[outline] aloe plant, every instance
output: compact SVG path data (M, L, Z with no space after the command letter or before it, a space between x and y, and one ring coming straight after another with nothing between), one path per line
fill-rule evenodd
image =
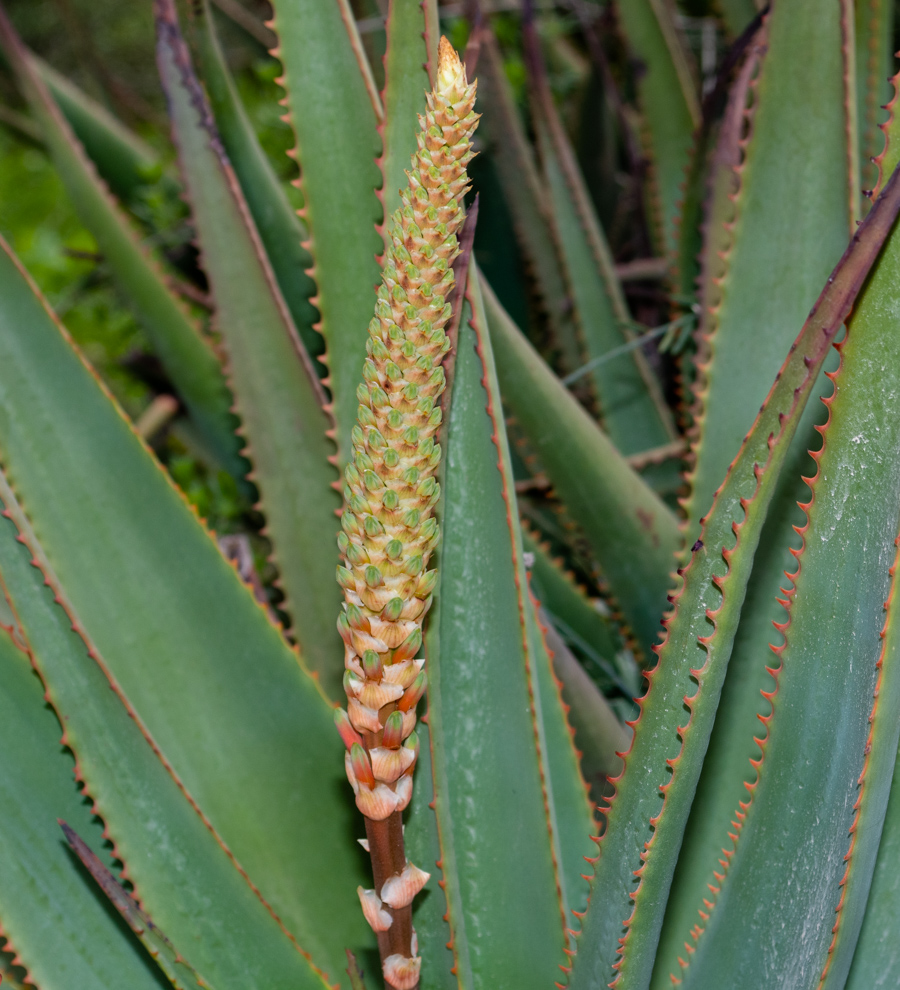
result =
M900 784L893 785L900 732L895 576L900 524L900 233L900 126L893 101L877 129L891 25L885 3L777 1L760 15L749 2L723 4L722 43L735 39L705 95L674 9L661 0L619 0L614 38L591 4L578 4L576 23L524 3L520 33L527 84L517 95L503 68L511 41L473 4L463 60L444 37L433 0L389 0L383 70L372 64L348 0L277 0L274 21L303 206L296 214L241 104L207 0L193 4L184 32L174 0L155 0L156 52L180 173L26 48L0 12L0 44L46 150L166 373L183 440L206 470L228 473L272 551L265 571L235 567L169 475L165 442L150 450L5 242L0 257L0 935L0 972L11 986L160 988L548 988L767 987L864 990L898 983ZM580 163L552 66L582 63L560 40L572 32L595 62L610 153L635 159L632 239L622 240ZM129 208L145 180L187 200L215 316L207 328L179 272L147 246L146 221ZM488 284L497 221L488 191L506 199L510 236L532 275L530 334L509 316L510 286ZM653 271L668 295L653 311L619 277ZM472 201L479 151L498 180ZM623 244L653 246L656 257L616 266ZM864 211L859 194L874 150L879 178ZM647 311L664 315L661 329L637 322Z

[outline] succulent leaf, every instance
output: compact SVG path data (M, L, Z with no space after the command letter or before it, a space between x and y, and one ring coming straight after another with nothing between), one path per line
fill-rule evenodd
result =
M571 724L583 774L595 803L600 804L607 778L620 773L621 763L618 754L628 749L631 732L619 719L607 700L556 631L551 627L545 631L545 642L553 658L552 668L561 683L562 697L567 707L566 713Z
M707 511L715 491L757 413L785 353L830 270L842 255L850 227L848 123L844 105L844 73L840 3L834 0L819 11L789 0L768 16L768 50L750 93L754 103L751 132L738 169L739 186L734 197L734 217L722 210L707 233L713 247L727 248L726 262L709 269L718 292L705 300L704 332L709 337L697 387L698 434L694 444L695 463L690 473L691 491L684 506L689 522L685 546L691 546L699 534L699 519ZM791 55L800 48L809 55L802 63ZM748 334L747 326L760 328Z
M167 371L213 453L223 467L240 480L248 467L239 453L239 441L234 432L235 420L230 411L231 399L215 353L188 316L185 308L166 287L161 267L145 251L128 217L117 207L52 98L30 53L25 49L4 12L0 8L0 42L39 123L74 204L135 309Z
M428 990L458 990L454 956L450 942L451 932L448 922L448 902L444 891L446 883L442 876L453 867L439 839L435 810L435 793L432 771L432 748L430 728L423 719L415 729L420 741L420 758L417 762L415 786L407 813L404 837L406 853L410 860L432 873L424 889L424 895L416 899L413 906L413 924L417 937L419 954L422 959L422 986Z
M94 377L5 247L0 254L0 452L12 487L27 504L29 516L79 619L152 737L229 848L307 951L333 974L343 969L346 939L365 945L368 930L359 916L354 891L363 878L353 852L342 839L352 813L340 794L339 740L334 730L330 706L307 671L160 467L137 438L113 400ZM320 812L343 825L325 831L305 812L313 795ZM176 939L175 928L154 909L155 920ZM257 808L266 808L267 831L260 833ZM322 892L313 905L303 891L320 888ZM322 924L328 918L346 918L339 927Z
M428 54L425 41L426 13L422 0L391 0L386 26L386 52L384 57L385 85L382 97L384 108L384 121L380 128L383 142L383 151L379 162L383 177L381 196L385 220L382 232L386 250L390 251L390 219L400 204L401 190L407 185L406 168L416 149L417 118L425 109L425 92L431 89L428 73Z
M472 324L485 374L484 378L488 396L488 411L492 418L499 456L498 461L508 516L517 594L523 632L524 657L545 810L562 913L567 929L586 905L587 892L581 863L591 850L589 843L596 830L592 804L578 764L578 756L561 691L562 685L554 669L553 660L529 585L514 490L508 443L504 442L502 424L495 418L501 406L498 380L478 270L469 280Z
M854 36L855 46L856 89L860 171L863 190L873 190L879 174L873 159L883 152L883 134L880 126L885 116L882 110L892 97L889 81L892 75L893 33L895 14L894 5L886 0L860 0L854 4L855 18Z
M834 378L834 394L827 399L828 417L804 509L803 541L783 604L788 613L776 627L783 636L766 694L771 700L748 797L740 804L737 840L726 854L728 867L706 929L716 932L716 969L730 961L747 977L755 971L784 973L783 980L828 988L844 987L865 910L897 749L896 721L883 715L893 707L897 689L895 616L890 607L885 621L881 604L893 605L894 544L900 511L893 474L900 437L890 401L897 367L896 310L892 300L900 259L900 240L892 233L859 301L841 347L841 366ZM770 873L755 874L748 888L746 871L768 854L771 834L786 818L797 823L796 838L780 842L784 857L798 868L790 899L778 913L777 930L763 931L750 903L757 897L761 904L777 887ZM733 939L735 897L761 951L741 962L735 959ZM703 935L684 982L699 986L710 961ZM896 123L883 164L892 168L898 159ZM843 607L848 587L859 586L854 610ZM818 753L814 766L802 759L804 751ZM868 721L857 716L871 708Z
M126 984L136 990L159 990L158 974L148 965L135 939L122 939L120 929L85 885L80 871L60 841L56 816L67 816L99 853L104 848L102 829L86 807L72 778L72 758L60 748L61 725L45 705L42 687L23 652L5 630L0 630L0 677L4 686L0 696L0 737L4 751L0 780L0 929L7 941L6 951L14 950L30 979L40 986L65 986L78 990ZM8 544L13 538L4 519L0 539Z
M830 7L828 24L801 4L794 10L784 5L767 17L768 47L757 76L749 52L721 130L718 155L722 164L707 224L702 291L700 370L697 385L694 489L687 503L690 542L698 535L697 519L712 488L713 472L722 473L731 455L726 449L744 427L726 422L745 402L748 423L768 385L756 363L752 374L745 370L751 351L757 361L772 361L788 347L792 329L784 322L789 311L799 324L816 289L811 273L818 267L820 279L845 238L847 164L839 155L847 148L847 118L841 107L825 101L843 92L842 36L838 5ZM815 472L806 450L820 445L814 427L825 419L819 402L808 405L773 497L753 567L706 761L683 842L659 952L654 988L666 987L697 921L696 910L709 895L723 847L729 847L734 813L755 775L749 761L757 756L753 737L770 705L759 693L771 687L765 667L774 622L783 619L779 599L786 569L792 569L791 549L800 546L793 527L805 521L796 503L808 494L801 477ZM774 209L799 210L798 196L813 192L809 186L798 192L795 175L784 170L784 155L790 150L795 168L816 172L821 206L812 214L793 214L791 250L772 240L774 226L786 222ZM821 83L804 105L791 102L800 80L791 53L802 40L815 41L829 57L816 63ZM818 168L818 153L825 141L837 158L830 178ZM750 293L755 279L759 290L784 294L776 310ZM791 277L772 283L773 258ZM816 145L792 145L799 126ZM816 394L829 395L833 386L820 375ZM749 320L759 330L748 336ZM837 367L834 354L824 367ZM783 334L780 352L776 348L776 336ZM782 140L790 127L791 144ZM756 400L744 390L756 389ZM818 105L817 118L808 115Z
M260 495L286 601L285 608L293 619L295 636L305 659L330 697L340 698L342 669L340 649L329 618L341 599L330 578L337 560L334 548L337 473L328 462L335 450L326 433L333 424L325 410L323 389L289 313L255 225L197 79L170 0L157 0L155 11L158 35L157 58L197 229L202 256L216 308L216 323L227 359L227 368Z
M803 540L783 603L787 613L776 627L784 636L772 664L771 711L765 716L755 779L737 813L736 841L726 854L728 867L684 978L684 986L702 987L711 974L740 973L740 979L772 986L839 988L845 983L863 916L896 757L900 727L890 714L900 702L893 581L900 510L900 432L892 398L900 387L900 338L896 332L897 308L891 301L900 269L900 238L892 233L849 322L833 393L826 401L829 414L804 510ZM783 898L780 872L767 867L776 834L780 853L792 873L790 898ZM844 605L850 588L855 590L855 608ZM763 904L770 921L763 921L756 905ZM792 822L789 834L784 835L784 820Z
M748 140L756 101L750 99L751 85L757 76L765 50L766 32L765 19L761 15L752 19L746 31L732 46L711 94L704 101L703 121L695 134L686 180L679 227L679 251L675 263L676 286L685 301L695 299L699 305L699 325L695 334L699 351L693 361L682 361L683 371L691 382L698 370L696 366L708 360L706 349L720 302L723 269L731 246L735 196L740 187L740 167Z
M313 302L320 312L319 328L325 338L329 388L333 396L339 468L352 457L350 434L355 422L358 402L355 391L365 354L367 326L374 301L373 287L381 276L376 260L380 243L375 227L382 216L376 192L379 180L375 159L381 148L376 126L381 115L380 102L364 60L347 0L323 3L319 0L298 0L277 5L272 24L280 40L274 54L281 59L292 125L297 138L296 158L300 166L299 184L305 200L301 214L310 235L307 245L315 265L308 273L318 286Z
M211 984L205 980L189 965L167 937L158 928L141 909L135 899L115 878L89 846L67 822L60 820L59 824L71 849L96 882L110 903L119 913L145 946L176 990L214 990Z
M484 288L485 304L504 400L533 446L551 482L576 522L582 527L610 590L639 646L648 653L656 640L675 553L681 540L676 519L670 510L632 469L573 396L550 371L500 305L488 287Z
M480 28L480 101L483 117L481 134L488 144L488 152L497 163L498 178L516 238L536 287L552 333L552 341L565 371L574 372L583 362L583 353L572 314L570 294L564 278L553 228L548 212L546 184L540 174L505 71L501 52L496 37L486 22Z
M567 571L562 560L554 559L548 546L540 542L524 523L522 527L524 551L532 557L529 567L533 588L542 605L553 618L592 648L606 661L612 661L620 647L608 616L600 611L602 603L595 599L591 599L572 574Z
M133 883L141 904L187 953L189 964L202 970L218 988L239 987L273 973L283 985L322 990L326 982L262 897L235 856L189 790L110 670L109 664L88 635L4 476L0 476L0 500L3 506L0 552L4 589L18 617L32 661L47 689L48 698L65 730L65 744L76 754L76 777L92 797L91 812L102 817L114 844L112 854L126 864L125 878ZM172 898L172 884L177 876L178 897Z
M610 361L601 360L608 354L632 340L631 318L613 266L612 256L580 172L574 152L554 104L534 24L527 18L523 30L529 66L532 112L544 174L549 209L578 326L585 361L602 361L590 371L604 429L620 451L626 455L660 447L675 440L674 426L658 385L643 353L636 348Z
M323 338L314 327L319 314L309 300L317 290L308 273L313 261L305 246L308 236L305 226L290 204L262 148L238 94L222 52L208 0L204 0L195 16L199 69L215 119L216 129L236 175L281 292L307 353L314 358L323 350ZM313 361L317 375L324 370L318 362Z
M526 641L515 564L510 509L498 465L497 402L495 385L485 389L486 370L476 351L476 336L466 313L460 325L451 407L448 414L447 449L442 510L441 585L429 626L427 649L429 676L428 723L433 761L435 808L452 949L459 987L488 989L500 985L552 985L566 945L551 836L546 813L525 657ZM497 943L508 946L501 957L488 949ZM528 909L514 915L508 907L521 902Z
M900 170L893 175L829 279L781 369L753 427L720 488L687 567L682 570L683 586L673 597L675 609L666 619L667 636L657 650L660 661L650 676L632 744L609 811L593 885L604 897L589 909L570 986L579 990L616 973L616 987L643 987L649 982L675 863L711 731L762 526L804 408L826 356L900 210ZM684 703L690 714L673 732L670 714ZM637 833L637 820L646 823Z
M677 249L677 215L685 169L689 159L692 132L700 124L700 110L689 54L685 49L675 23L673 6L665 0L622 0L616 3L617 16L633 58L639 60L645 68L638 78L638 97L643 117L642 140L651 169L648 197L648 212L652 221L652 231L659 254L673 256Z
M160 177L161 188L174 197L179 191L178 183L163 171L163 164L155 150L134 132L128 128L104 106L96 101L67 78L37 56L31 55L31 60L69 124L76 137L115 197L125 205L130 205L140 189Z

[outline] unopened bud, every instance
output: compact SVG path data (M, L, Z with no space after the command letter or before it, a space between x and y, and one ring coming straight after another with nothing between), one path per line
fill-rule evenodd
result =
M367 678L375 680L380 680L383 672L383 663L381 655L373 650L366 650L363 654L362 663L365 674Z
M368 756L363 746L359 743L354 743L350 750L350 761L354 776L360 785L364 785L370 789L375 787L376 782Z
M390 907L397 909L408 906L429 880L430 875L408 861L401 873L391 876L382 886L380 895L383 902Z
M408 659L413 659L420 648L422 643L422 634L420 629L416 628L409 635L395 650L391 662L398 663Z
M362 739L353 727L345 710L341 708L337 708L334 715L335 725L347 749L350 750L353 745L362 745Z
M394 711L388 717L385 722L382 740L384 748L397 749L401 744L403 740L402 734L403 728L403 713L398 711Z
M423 598L428 596L433 592L437 582L438 574L437 570L433 569L426 572L420 576L416 586L415 597Z
M387 603L381 613L382 617L388 621L394 622L399 619L404 606L403 598L395 597Z
M403 712L408 712L414 709L418 702L424 694L427 682L425 673L423 670L413 683L398 701L398 708Z

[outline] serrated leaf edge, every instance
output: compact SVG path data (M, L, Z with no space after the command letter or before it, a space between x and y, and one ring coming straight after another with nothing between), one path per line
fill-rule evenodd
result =
M545 816L550 842L551 858L563 933L568 931L563 894L558 853L558 841L553 824L538 710L540 702L534 684L536 675L528 642L525 595L530 595L530 589L523 588L522 579L525 572L516 535L516 526L518 515L514 493L510 491L510 478L508 456L504 449L505 428L501 410L496 407L492 386L492 369L486 357L490 345L487 329L478 318L479 311L471 279L466 280L466 297L471 313L469 324L476 336L476 350L483 369L482 383L487 397L486 410L492 425L492 441L497 451L497 464L509 530L518 606L522 649L525 665L530 709Z
M324 413L328 424L325 434L333 449L333 454L326 459L335 470L331 488L340 489L340 478L336 468L337 456L333 410L288 309L236 175L221 141L209 104L193 68L188 50L179 26L174 0L155 0L154 11L157 28L158 44L168 44L185 87L192 96L192 102L201 119L201 125L208 135L208 145L218 160L223 177L242 219L287 335ZM232 399L231 411L238 420L235 431L242 443L240 454L249 464L245 478L256 486L257 496L253 506L264 516L260 532L268 540L270 549L266 559L276 568L276 574L271 583L282 593L283 600L279 607L290 618L287 626L277 623L286 639L295 621L291 607L291 599L280 577L279 550L269 531L265 489L259 485L252 455L252 443L243 424L240 393L233 386L232 360L225 336L220 333L216 349ZM171 124L172 143L178 151L178 167L183 176L180 145L173 120ZM202 268L204 255L198 236L193 242ZM320 679L317 671L306 668L308 674L320 685ZM168 24L167 39L162 39L162 26ZM337 515L340 505L336 498L334 508ZM191 209L190 201L184 196L185 204Z
M746 165L746 150L752 137L753 122L758 104L757 93L760 69L765 55L767 39L764 19L759 43L753 43L733 85L717 143L722 139L726 128L737 134L735 164L729 165L737 184L728 197L733 207L729 220L716 221L711 212L712 198L707 198L703 227L703 247L700 258L700 271L697 282L702 310L694 336L696 346L695 377L691 385L687 412L690 422L687 433L688 451L685 460L684 482L688 492L678 499L685 534L697 510L696 477L700 451L705 437L704 429L712 374L715 368L716 339L736 236L744 190L743 175ZM714 252L720 268L715 275L709 270L712 260L706 250L717 221L725 238L722 249ZM682 561L686 561L688 549L685 545L682 552ZM710 298L704 299L705 290L710 292Z
M131 703L93 642L55 574L7 477L4 469L0 466L0 501L5 506L0 515L12 522L18 532L16 539L31 553L30 563L41 573L45 585L54 593L54 603L62 609L70 623L71 629L82 641L88 655L102 671L111 689L135 723L144 739L180 792L245 882L283 933L316 974L326 983L337 988L300 945L234 855L188 789ZM111 842L114 857L124 864L120 876L134 885L135 899L143 911L136 884L128 871L127 864L105 822L102 800L93 798L91 783L86 778L75 746L69 737L64 717L35 652L28 642L26 650L32 665L44 685L46 701L52 706L63 729L61 744L70 749L75 757L75 779L79 782L86 797L90 798L92 813L104 821L103 838ZM15 616L15 606L1 574L0 588Z
M664 760L672 772L667 782L657 787L664 801L657 814L648 819L653 833L640 853L641 867L633 873L639 880L637 888L628 894L634 905L631 914L622 923L626 933L618 939L617 957L611 968L618 973L610 987L618 985L640 893L649 853L658 835L656 828L664 814L694 715L694 704L703 692L703 677L710 663L710 645L719 632L717 620L728 602L725 585L732 573L732 560L740 545L740 534L750 518L750 510L759 495L763 479L787 432L796 426L797 409L802 407L841 326L849 315L857 294L900 212L900 165L885 186L878 204L888 219L877 216L875 207L852 239L822 291L783 363L751 429L716 493L710 516L752 437L759 442L766 434L757 432L764 415L775 401L783 375L792 368L795 353L801 356L805 371L789 397L787 412L778 412L778 428L766 436L767 458L763 466L753 463L754 491L750 496L737 498L744 515L740 522L731 521L735 543L720 550L727 569L722 576L711 574L710 582L722 595L716 609L705 608L705 615L714 628L710 634L696 639L707 655L702 666L688 671L697 684L695 694L681 698L690 713L686 723L675 730L681 744L677 754ZM663 660L662 654L688 583L686 578L696 559L693 553L687 565L676 573L684 579L681 586L670 598L673 608L662 621L665 631L662 641L654 648L661 660L654 669L644 673L647 683L646 693L638 700L639 713L636 719L625 723L635 730L629 750L619 754L624 762L622 773L608 781L614 785L624 778L653 682ZM870 224L882 233L866 238L866 248L854 259L854 248L863 241L862 233ZM617 794L617 789L601 811L610 814ZM705 516L701 523L701 547L706 524ZM851 258L855 263L848 274L844 269ZM601 857L600 851L591 862L596 863Z

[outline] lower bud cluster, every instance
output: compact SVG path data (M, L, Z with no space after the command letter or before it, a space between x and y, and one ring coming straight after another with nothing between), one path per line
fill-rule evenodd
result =
M394 812L405 810L412 794L412 775L419 751L418 737L414 730L417 704L425 690L426 679L421 658L384 667L380 682L368 677L353 660L345 675L345 687L348 697L348 711L335 709L336 725L346 747L345 767L359 810L372 821L382 821Z

